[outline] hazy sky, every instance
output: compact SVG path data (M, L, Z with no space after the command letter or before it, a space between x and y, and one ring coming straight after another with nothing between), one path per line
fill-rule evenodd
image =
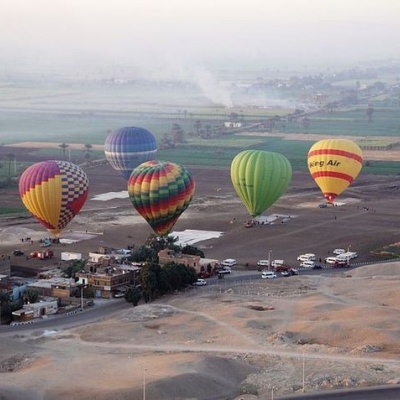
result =
M215 62L242 65L255 63L265 67L300 65L355 63L359 61L384 58L400 58L400 0L124 0L0 0L0 65L10 68L16 63L30 61L33 66L47 66L65 64L90 63L96 65L129 65L151 70L178 71L201 65L206 67Z

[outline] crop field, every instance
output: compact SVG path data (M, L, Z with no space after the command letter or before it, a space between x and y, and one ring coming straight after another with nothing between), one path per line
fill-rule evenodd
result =
M370 157L364 167L374 174L397 174L400 168L400 159L396 152L389 154L384 151L396 149L400 128L400 117L398 100L395 95L377 97L360 101L356 105L336 109L332 112L321 112L309 115L309 123L306 128L301 119L289 121L279 120L274 128L269 130L261 125L256 125L244 133L225 130L223 135L213 135L208 139L201 139L198 135L196 121L205 129L215 130L236 113L245 124L263 123L273 116L282 117L294 111L282 105L266 107L253 105L250 93L239 96L235 93L230 93L230 98L235 100L235 107L228 108L212 99L208 94L193 85L184 83L175 87L139 84L119 85L104 83L69 84L49 82L10 84L0 83L2 97L0 105L0 143L7 145L24 142L42 142L53 143L53 149L33 147L25 150L33 161L41 157L58 158L63 157L59 144L82 143L82 149L70 147L67 156L79 163L84 161L84 144L92 144L91 159L103 158L102 151L93 147L102 146L107 135L114 129L125 126L141 126L151 131L159 143L165 134L170 134L174 124L179 124L184 133L185 141L171 149L159 150L158 158L189 165L229 166L234 156L240 151L247 149L258 149L281 153L289 159L294 170L307 171L306 156L311 144L324 137L345 136L356 141L364 149L382 151ZM0 182L9 175L6 158L8 146L3 146L0 155ZM23 170L27 157L27 153L22 160L17 158L15 164L17 171ZM370 103L374 108L372 121L368 122L367 109ZM255 99L266 94L258 92L253 95ZM239 103L244 100L249 101L247 105Z

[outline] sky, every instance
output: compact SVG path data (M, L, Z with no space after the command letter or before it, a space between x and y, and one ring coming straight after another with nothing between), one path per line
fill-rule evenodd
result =
M10 69L21 67L42 68L47 71L54 67L69 65L126 68L150 74L162 73L176 75L198 68L237 67L288 68L298 66L355 64L364 61L400 57L400 0L115 0L0 0L0 68Z

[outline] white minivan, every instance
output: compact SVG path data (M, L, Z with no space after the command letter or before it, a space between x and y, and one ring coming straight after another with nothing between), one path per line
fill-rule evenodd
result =
M309 260L314 261L315 259L315 254L310 253L306 253L306 254L299 255L297 258L297 260L302 262L305 261L311 261Z
M309 260L307 261L303 261L300 265L300 267L305 268L313 268L315 265L314 261Z
M221 262L221 266L228 267L232 268L232 267L236 265L236 263L237 263L235 259L225 259L225 260Z
M263 279L270 279L277 278L277 277L276 273L275 273L271 271L263 271L261 277Z

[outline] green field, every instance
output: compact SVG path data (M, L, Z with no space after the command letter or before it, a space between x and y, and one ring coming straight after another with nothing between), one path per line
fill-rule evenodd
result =
M301 120L288 122L281 118L295 110L283 107L259 107L238 105L234 109L212 103L200 90L184 84L173 90L165 87L132 85L112 86L103 84L19 83L0 83L1 100L0 105L0 144L7 144L28 141L45 141L59 143L82 143L102 144L111 130L125 126L140 126L150 130L160 142L163 135L170 134L174 123L178 123L184 131L185 142L167 150L159 150L158 158L191 165L229 166L234 156L244 149L257 149L278 152L287 157L295 170L307 170L306 155L314 141L294 140L283 140L280 136L272 137L246 136L223 130L223 134L213 135L208 139L200 139L197 134L196 121L200 121L202 128L213 132L221 128L233 113L237 114L246 126L259 122L263 123L275 115L281 117L273 130L279 133L305 133L331 136L340 135L363 137L358 143L362 146L391 146L392 140L375 138L380 136L393 137L394 143L400 135L400 115L397 94L375 97L371 99L360 99L357 103L329 112L309 115L309 124L306 129ZM371 174L397 174L400 169L400 162L371 162L366 168ZM0 152L0 182L7 176L6 146ZM61 150L31 150L41 154L50 154L53 158L61 157ZM83 151L71 150L71 159L83 160ZM368 121L366 110L371 102L374 109L372 121ZM103 157L102 152L92 152L92 159ZM249 130L267 130L261 127L250 127ZM24 168L19 164L17 170Z

